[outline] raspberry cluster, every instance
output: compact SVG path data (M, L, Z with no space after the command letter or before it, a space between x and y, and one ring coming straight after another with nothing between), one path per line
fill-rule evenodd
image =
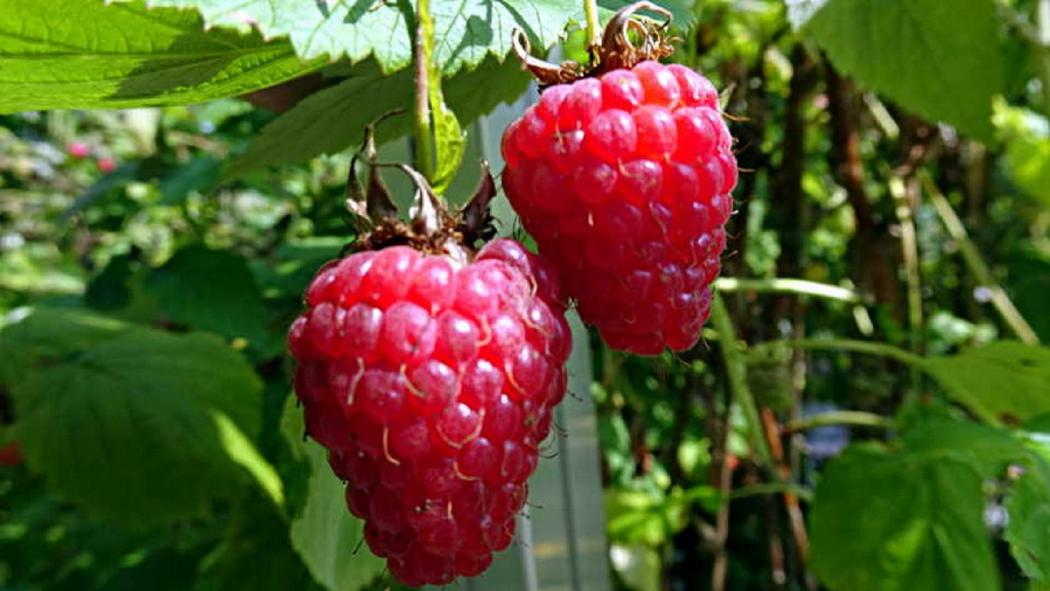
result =
M404 245L353 254L322 269L306 292L307 309L291 326L287 345L298 363L294 389L305 408L308 434L327 448L332 470L345 481L348 510L365 521L365 541L376 555L386 558L392 575L408 586L449 584L455 577L480 575L492 561L492 553L507 548L515 532L514 517L527 498L527 479L537 466L539 445L549 434L552 409L566 393L565 363L572 343L554 270L511 240L493 240L470 262L459 262L446 255L424 255Z
M615 69L604 74L548 88L527 112L507 128L501 143L506 166L502 178L504 190L543 255L557 268L568 295L576 299L582 319L596 327L609 346L647 356L665 349L684 350L694 346L710 311L710 285L718 275L726 238L724 227L733 207L730 193L737 182L737 165L731 150L731 137L722 118L716 90L706 78L684 66L645 61L629 69Z

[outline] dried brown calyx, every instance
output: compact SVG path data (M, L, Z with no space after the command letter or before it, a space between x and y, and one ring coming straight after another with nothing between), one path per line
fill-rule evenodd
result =
M351 245L352 250L375 250L396 245L406 245L428 254L445 254L462 262L468 262L473 256L475 246L492 238L496 234L489 206L497 191L488 164L483 161L481 182L472 197L459 212L450 212L446 202L435 193L423 175L406 164L381 162L377 160L373 126L367 127L363 149L352 158L347 186L347 208L352 215L354 228L359 232L357 240ZM402 220L381 175L383 168L395 168L407 175L417 188L406 220ZM362 187L356 172L358 161L367 166L367 186Z
M513 32L512 49L525 68L531 72L541 86L570 83L581 78L597 76L615 69L630 68L643 61L660 59L673 54L672 38L667 35L672 16L669 11L649 1L639 1L626 6L615 13L606 25L600 44L589 48L592 58L591 65L583 65L573 61L554 64L532 56L527 35L519 29ZM641 10L662 16L662 21L657 21L638 15Z

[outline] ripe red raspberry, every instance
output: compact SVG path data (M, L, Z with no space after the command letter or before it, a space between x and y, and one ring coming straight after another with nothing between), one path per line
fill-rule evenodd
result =
M392 575L408 586L449 584L456 576L477 576L489 566L493 553L507 548L515 532L514 517L527 498L526 480L537 466L539 444L549 434L552 409L566 393L565 363L572 344L554 271L514 241L498 239L485 246L469 264L443 255L424 255L404 245L353 254L322 269L305 293L308 309L291 326L287 345L298 363L295 379L297 395L305 406L307 433L327 448L332 469L345 480L348 510L365 521L365 540L376 555L386 558Z
M551 87L503 134L502 151L506 166L501 180L507 196L542 252L558 270L568 295L577 301L581 318L596 327L609 346L642 354L658 354L664 347L681 351L693 347L709 314L710 286L718 274L726 239L724 226L732 210L731 192L737 181L737 165L731 150L732 140L721 114L716 89L706 78L684 66L645 61L629 69L616 69L601 75Z

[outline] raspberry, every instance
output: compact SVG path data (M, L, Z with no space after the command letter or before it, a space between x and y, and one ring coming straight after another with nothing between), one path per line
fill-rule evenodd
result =
M83 142L77 141L72 141L67 144L66 149L68 155L75 159L83 159L88 157L91 153L91 149L89 145Z
M515 532L514 517L527 498L527 480L537 465L538 445L548 434L552 409L566 394L565 364L572 344L553 269L512 240L496 240L485 246L469 264L444 255L424 255L404 245L357 253L322 268L306 292L307 310L291 325L287 346L298 363L295 378L296 394L305 406L307 433L327 448L332 470L345 481L348 510L365 521L365 541L375 554L386 559L391 573L406 586L447 585L456 577L480 575L491 563L492 553L507 548Z
M558 271L568 295L576 300L582 319L596 327L608 345L639 354L656 354L666 348L678 351L693 347L710 312L710 286L718 274L726 239L724 226L732 210L731 192L737 181L737 165L731 150L731 137L721 116L717 92L708 79L683 66L644 61L629 69L615 69L602 75L548 88L533 106L507 128L501 143L506 166L501 180L507 196L542 252Z

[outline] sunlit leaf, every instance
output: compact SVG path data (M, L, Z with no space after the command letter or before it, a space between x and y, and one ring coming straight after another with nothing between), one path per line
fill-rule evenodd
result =
M294 396L289 396L281 421L281 429L297 458L308 460L310 469L307 497L301 512L294 516L291 523L291 543L315 578L331 591L357 591L375 579L385 568L384 561L374 556L361 543L363 536L363 523L348 513L345 497L345 487L331 471L325 450L316 442L303 438L305 430L301 408L297 407Z
M249 31L204 30L203 21L195 12L166 9L147 10L143 1L107 5L99 0L5 0L0 13L0 112L61 108L108 108L168 104L182 104L238 95L270 86L319 68L324 60L301 61L287 41L266 43L258 33Z

